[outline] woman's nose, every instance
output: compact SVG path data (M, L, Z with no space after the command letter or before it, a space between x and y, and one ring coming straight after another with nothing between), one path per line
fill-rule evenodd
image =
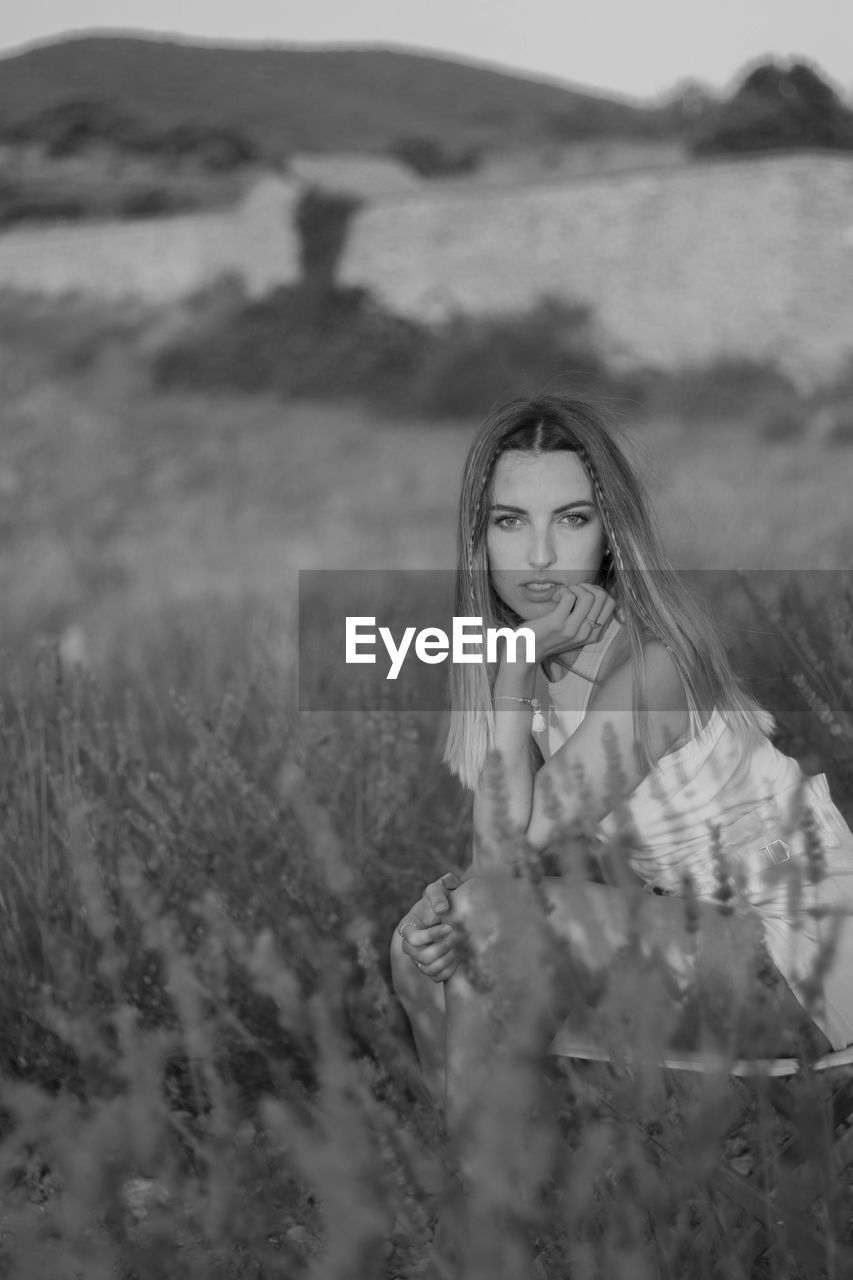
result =
M542 568L550 566L556 558L553 539L550 529L546 531L533 532L529 547L528 560L532 567Z

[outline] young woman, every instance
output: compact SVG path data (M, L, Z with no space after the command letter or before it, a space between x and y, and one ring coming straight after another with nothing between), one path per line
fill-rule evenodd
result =
M409 1018L427 1086L453 1131L489 1071L496 1047L492 1010L498 1000L514 1000L519 1016L553 973L553 937L594 975L607 972L633 935L646 953L663 955L676 992L685 993L702 973L738 1001L763 955L765 976L776 975L782 1011L793 1033L808 1027L822 1050L853 1043L853 933L844 916L853 909L853 835L830 797L824 774L811 778L770 743L774 719L739 685L711 617L685 590L661 549L640 484L607 424L589 403L548 396L508 402L487 418L471 447L464 470L458 520L457 615L482 617L484 626L526 627L536 636L533 661L506 649L495 665L461 664L453 668L452 713L444 760L474 795L474 859L461 879L451 872L430 886L394 932L391 957L394 986ZM596 824L602 847L619 835L623 859L588 881L564 873L552 856L540 885L551 912L546 917L528 878L514 876L495 833L509 824L541 855L565 846L565 831L581 814ZM556 1030L567 1039L583 1014L553 981L541 1030L546 1048ZM459 958L460 922L476 956L488 953L493 986L487 992ZM714 902L720 883L714 831L735 871L727 913ZM816 904L837 915L834 960L822 946L829 924L810 911ZM809 975L824 958L823 1000L806 1009ZM800 874L802 892L793 894L777 867ZM812 814L812 836L799 820L805 805ZM502 801L493 786L497 767L503 781ZM542 944L531 958L530 931Z

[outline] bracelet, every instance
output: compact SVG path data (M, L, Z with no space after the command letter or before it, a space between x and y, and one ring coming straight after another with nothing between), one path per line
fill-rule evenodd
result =
M533 711L533 715L532 728L533 732L543 732L546 727L541 705L538 699L534 697L529 698L525 697L516 697L509 695L500 695L493 698L493 702L507 700L529 705Z

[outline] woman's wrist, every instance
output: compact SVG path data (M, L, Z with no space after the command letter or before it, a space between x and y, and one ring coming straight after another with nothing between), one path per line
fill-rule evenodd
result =
M496 712L504 708L521 710L528 708L533 713L531 727L534 732L541 732L546 728L541 702L535 697L523 697L507 695L495 695L493 699L494 708Z
M536 663L530 663L523 661L508 663L501 661L493 690L493 699L502 696L529 698L534 695L536 680Z

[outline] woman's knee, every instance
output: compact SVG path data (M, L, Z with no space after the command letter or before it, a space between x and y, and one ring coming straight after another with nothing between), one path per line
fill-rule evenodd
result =
M499 925L500 909L500 895L491 877L472 876L449 894L450 908L448 919L451 924L461 924L468 934L476 938L484 932L488 935L496 931Z
M389 951L392 975L395 975L403 969L404 962L411 965L411 962L402 950L403 939L399 931L402 924L404 924L408 916L404 915L395 926L390 940Z
M449 894L451 909L447 918L451 924L461 926L472 944L478 950L498 942L512 944L521 940L526 925L538 935L545 925L545 912L535 901L529 887L523 880L503 875L474 875Z
M400 920L395 927L391 937L389 949L392 987L398 995L409 993L414 988L423 983L423 978L416 968L410 956L403 951L403 938L399 932L400 928L407 920L411 919L411 913L406 913Z

